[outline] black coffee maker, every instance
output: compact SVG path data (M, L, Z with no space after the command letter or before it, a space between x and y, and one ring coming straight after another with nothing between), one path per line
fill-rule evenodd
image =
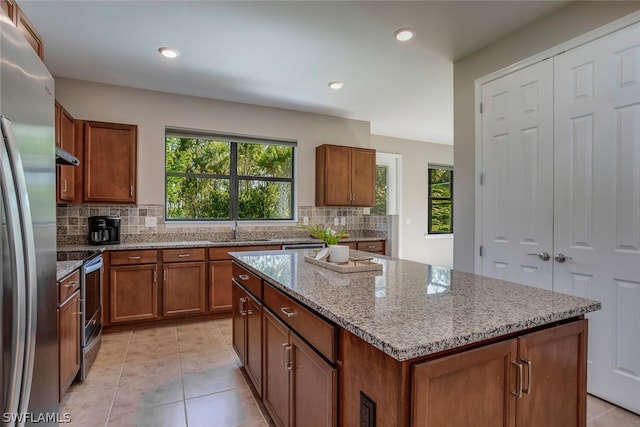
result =
M89 222L89 243L96 245L103 245L116 244L120 243L120 226L121 220L120 216L93 216L88 218Z

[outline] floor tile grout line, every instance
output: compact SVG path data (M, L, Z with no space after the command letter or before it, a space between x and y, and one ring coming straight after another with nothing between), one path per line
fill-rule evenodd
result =
M117 393L120 381L126 360L132 336L132 331L129 334L129 339L127 340L127 344L122 360L118 377L115 388L112 394L111 401L105 422L105 427L108 427L109 421L111 417L111 414Z

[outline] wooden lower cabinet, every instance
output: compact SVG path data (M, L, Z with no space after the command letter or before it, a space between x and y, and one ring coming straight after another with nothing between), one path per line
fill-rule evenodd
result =
M414 365L412 375L411 425L415 427L506 426L584 427L586 423L586 351L587 321L581 320L569 324L558 326L524 335L520 337Z
M112 266L110 270L110 298L111 323L157 319L158 313L157 264L144 264L142 265Z
M232 345L242 363L258 394L262 397L262 360L262 330L263 326L262 313L262 305L257 299L236 283L232 283L232 297L233 301L232 314L233 318L232 323Z
M59 306L57 315L58 317L58 337L59 359L59 399L61 400L78 373L80 368L80 351L81 347L80 336L80 291L78 290L70 297Z
M205 310L205 262L185 262L183 263L172 263L164 264L163 279L163 316L169 316L203 313Z
M264 360L263 385L263 401L275 424L280 427L333 427L337 425L337 371L289 328L269 311L265 309L263 313L263 356Z
M223 260L221 261L209 261L209 302L208 310L212 312L226 312L230 310L232 302L231 287L231 280L233 276L232 269L232 260Z

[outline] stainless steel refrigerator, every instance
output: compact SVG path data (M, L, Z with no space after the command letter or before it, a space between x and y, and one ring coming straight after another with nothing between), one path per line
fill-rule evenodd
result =
M2 130L0 149L0 190L2 203L1 211L0 246L2 257L0 268L0 340L2 376L2 425L58 425L58 363L55 260L56 240L54 109L54 82L49 72L24 38L16 29L5 14L0 12L0 111Z

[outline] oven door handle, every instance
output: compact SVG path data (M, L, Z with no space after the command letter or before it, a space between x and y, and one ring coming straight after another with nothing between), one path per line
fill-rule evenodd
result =
M85 274L88 274L100 269L103 267L103 259L102 257L98 257L91 261L85 265Z

